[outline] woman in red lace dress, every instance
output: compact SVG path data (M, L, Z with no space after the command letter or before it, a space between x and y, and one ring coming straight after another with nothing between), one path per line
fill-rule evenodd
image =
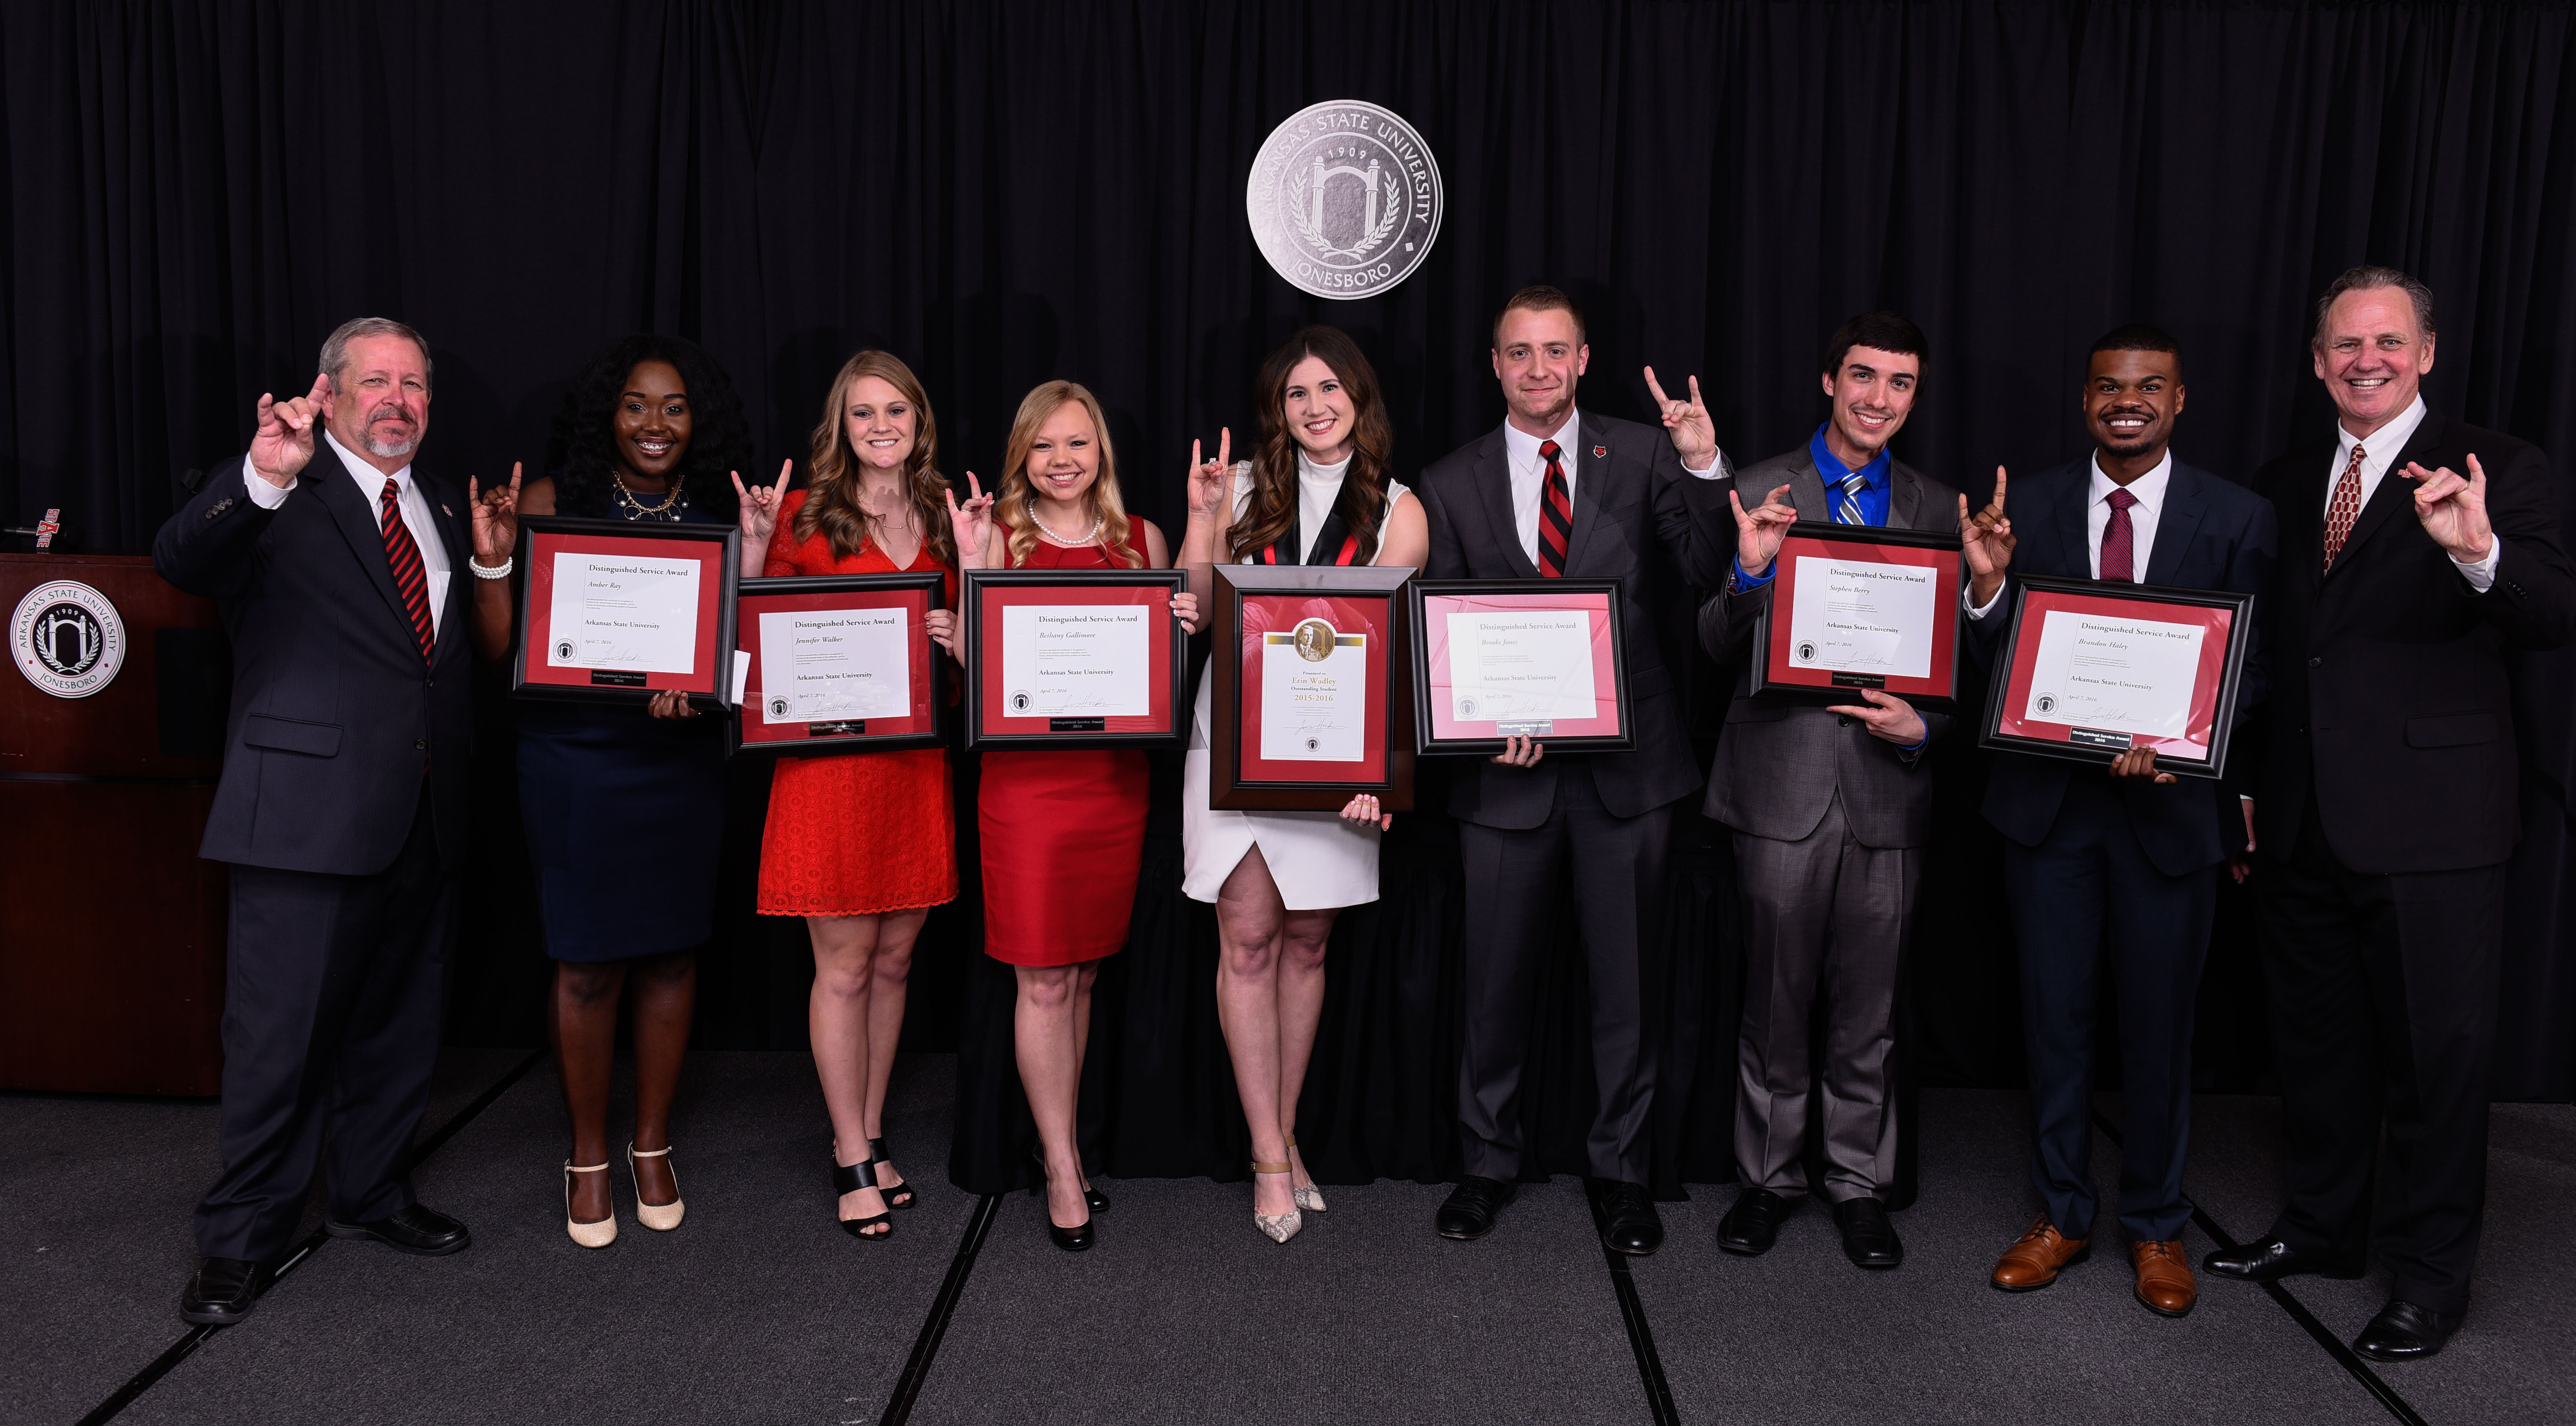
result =
M816 972L809 999L809 1033L834 1134L838 1221L853 1235L874 1241L893 1231L888 1209L910 1208L914 1197L888 1159L881 1110L902 1026L911 953L929 908L958 894L949 765L944 748L779 759L762 844L758 907L762 914L804 916L811 936ZM953 643L957 559L931 409L915 374L892 354L868 349L850 358L832 384L823 417L813 432L807 488L787 494L763 569L766 576L942 571L948 604L925 618L928 635L946 647Z
M1075 1252L1091 1245L1090 1198L1075 1140L1075 1112L1093 988L1099 963L1126 942L1139 871L1150 779L1144 754L1124 749L987 753L982 757L978 812L984 870L986 953L1017 968L1014 1038L1017 1062L1041 1142L1051 1235L1058 1246ZM995 568L1168 568L1170 551L1157 527L1124 511L1101 407L1082 385L1056 380L1037 387L1023 400L1010 434L1002 483L992 507L980 564ZM1184 594L1174 601L1175 616L1190 624L1196 605Z

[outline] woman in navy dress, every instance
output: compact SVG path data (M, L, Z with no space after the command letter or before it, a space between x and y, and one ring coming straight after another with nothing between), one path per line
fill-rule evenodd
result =
M726 753L719 719L698 717L683 695L665 691L638 705L526 701L516 705L521 811L537 878L544 943L556 966L549 1019L573 1143L564 1166L567 1234L584 1247L605 1247L616 1238L607 1116L620 995L633 990L637 1121L626 1151L641 1226L668 1232L685 1212L669 1156L668 1118L693 1018L696 948L712 936ZM549 477L478 498L475 633L485 657L501 658L511 646L514 574L506 564L519 513L655 522L740 523L747 552L766 549L785 482L744 492L737 473L750 459L748 425L724 371L694 343L658 336L629 336L597 355L567 394L548 449Z

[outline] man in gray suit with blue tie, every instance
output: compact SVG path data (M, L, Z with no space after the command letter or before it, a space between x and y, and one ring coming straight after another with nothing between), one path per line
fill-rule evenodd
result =
M1821 1124L1825 1198L1832 1202L1847 1256L1861 1268L1896 1268L1904 1252L1883 1204L1897 1153L1892 1096L1893 998L1930 826L1931 781L1921 756L1949 721L1876 689L1862 692L1865 702L1824 708L1750 693L1749 670L1740 673L1711 770L1704 811L1735 831L1739 894L1745 915L1746 1001L1739 1042L1735 1153L1745 1190L1719 1226L1720 1247L1743 1256L1766 1252L1797 1199L1807 1194L1811 1011L1820 993L1826 1002ZM1872 312L1847 320L1827 344L1821 375L1831 414L1804 446L1742 470L1729 497L1739 530L1734 563L1720 592L1699 610L1700 642L1722 666L1743 655L1770 597L1777 551L1795 520L1954 532L1966 511L1962 496L1891 456L1888 445L1912 411L1929 348L1916 324L1891 312ZM1743 491L1768 491L1759 505L1746 508Z

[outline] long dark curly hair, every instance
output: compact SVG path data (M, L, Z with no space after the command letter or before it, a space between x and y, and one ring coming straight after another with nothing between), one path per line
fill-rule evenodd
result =
M1362 565L1374 560L1387 504L1385 489L1393 439L1376 374L1356 342L1335 327L1317 325L1299 330L1263 359L1255 384L1262 438L1251 460L1253 488L1245 514L1226 532L1233 561L1249 560L1288 534L1298 517L1297 445L1284 414L1285 387L1292 369L1310 355L1322 359L1340 380L1353 405L1353 457L1336 504L1349 533L1358 539L1357 559Z
M591 359L566 394L555 420L545 466L555 483L557 511L567 515L605 518L613 513L613 473L619 466L612 418L635 365L649 361L668 362L682 377L692 417L691 436L682 456L678 474L689 505L705 514L730 523L739 506L731 475L738 471L753 480L751 436L743 407L724 369L705 350L682 338L639 333L614 341Z

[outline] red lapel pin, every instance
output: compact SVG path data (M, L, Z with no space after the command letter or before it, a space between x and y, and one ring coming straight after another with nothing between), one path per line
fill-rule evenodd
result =
M1595 445L1592 449L1592 453L1595 458L1605 458L1608 453L1606 445Z

